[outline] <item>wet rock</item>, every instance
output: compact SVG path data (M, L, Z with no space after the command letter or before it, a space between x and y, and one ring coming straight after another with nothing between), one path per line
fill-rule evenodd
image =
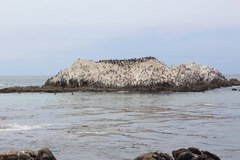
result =
M48 148L44 148L38 151L37 160L56 160L56 159L52 153Z
M177 156L178 158L180 154L188 151L188 150L183 148L181 149L180 149L172 151L173 158L176 159L177 159Z
M220 158L216 155L207 151L203 151L203 156L205 156L205 155L211 160L212 157L212 160L220 160ZM209 159L205 159L203 160L207 160ZM201 160L202 160L202 159L201 158Z
M187 149L189 150L187 151L189 151L197 155L202 155L203 154L201 150L199 148L191 147Z
M207 151L203 151L197 148L191 147L192 148L185 149L181 149L172 151L172 154L174 158L174 160L219 160L221 159L217 156Z
M237 91L237 89L236 88L232 88L232 91Z
M38 151L27 150L19 151L15 151L15 150L7 152L0 154L0 160L56 160L56 159L52 153L48 148L44 148Z
M141 155L138 157L133 160L173 160L171 156L166 153L154 152L149 152L151 153L147 153L143 155Z
M184 152L180 153L176 159L174 160L196 160L197 158L197 156L189 151Z
M191 147L187 149L183 148L176 150L172 151L173 158L169 155L165 153L156 152L152 152L141 155L134 159L135 160L219 160L221 159L217 156L207 151L204 151L198 148L192 147Z

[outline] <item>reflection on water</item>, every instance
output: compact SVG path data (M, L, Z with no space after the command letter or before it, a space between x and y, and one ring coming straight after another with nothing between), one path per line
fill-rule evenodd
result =
M32 94L28 93L24 94L0 94L0 131L1 135L0 140L0 151L6 151L12 149L38 149L42 147L49 147L54 153L59 160L99 159L98 160L118 159L120 160L133 158L140 154L150 151L160 151L169 153L173 150L178 148L194 146L215 153L225 160L240 159L240 139L239 135L240 131L240 92L233 92L230 87L201 93L181 93L141 94L119 93L98 93L80 92L73 95L71 93L47 94Z

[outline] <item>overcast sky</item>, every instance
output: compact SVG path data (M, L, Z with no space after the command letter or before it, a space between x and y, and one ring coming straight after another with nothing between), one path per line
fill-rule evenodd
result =
M184 63L194 62L208 65L213 67L224 73L240 73L240 0L83 0L1 0L0 11L0 75L55 75L59 71L68 67L79 58L95 60L106 59L133 58L138 57L153 56L168 65L174 65Z

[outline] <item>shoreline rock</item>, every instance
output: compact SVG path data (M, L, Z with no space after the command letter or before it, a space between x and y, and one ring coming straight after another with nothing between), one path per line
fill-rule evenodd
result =
M141 155L134 159L135 160L220 160L220 158L216 155L207 151L202 150L194 147L191 147L187 149L184 148L172 151L172 158L169 154L165 153L157 152L152 152Z
M36 151L29 150L17 151L14 150L6 152L0 154L0 160L56 160L56 159L52 153L48 148L43 148L43 149Z

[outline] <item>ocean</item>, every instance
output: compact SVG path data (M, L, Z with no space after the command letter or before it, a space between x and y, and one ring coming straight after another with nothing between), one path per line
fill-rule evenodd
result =
M58 160L79 160L83 159L94 160L124 160L133 159L141 154L152 151L158 151L170 154L172 150L181 148L196 147L209 151L217 155L224 160L233 160L240 159L240 91L232 91L232 87L228 87L202 92L194 93L190 92L186 93L172 93L166 92L155 94L145 94L121 92L109 93L84 92L68 93L20 93L0 94L0 152L3 152L14 149L19 150L27 149L38 150L44 147L48 147L51 150ZM23 77L0 77L0 88L15 86L43 85L49 76ZM226 77L230 78L235 77L239 78L240 75L227 75Z

